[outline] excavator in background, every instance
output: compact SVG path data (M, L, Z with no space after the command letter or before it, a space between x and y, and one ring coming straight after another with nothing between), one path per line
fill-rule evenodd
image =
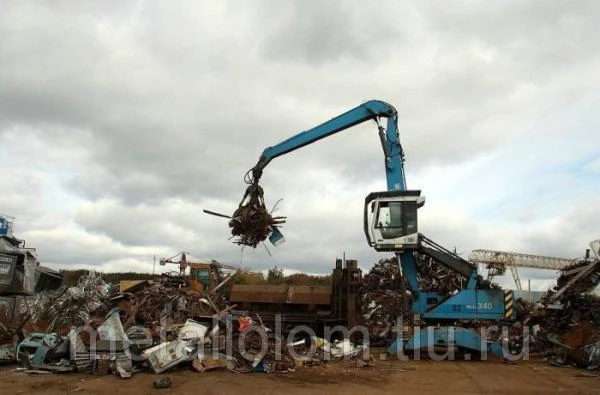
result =
M418 209L424 205L425 200L420 190L407 190L404 169L404 154L400 142L397 124L398 116L396 109L390 104L377 100L371 100L318 126L300 133L264 150L257 163L247 174L246 181L249 185L240 207L248 195L255 202L263 201L263 192L258 183L266 166L276 158L367 121L375 121L384 155L387 190L368 194L364 203L364 231L368 244L376 250L394 253L412 295L412 309L420 324L410 336L390 344L389 352L437 347L455 347L482 353L490 351L501 356L504 350L499 342L485 341L469 322L497 322L514 319L513 292L492 287L479 276L476 266L421 234L418 227ZM450 294L422 288L417 254L427 256L462 278L462 288ZM231 218L230 226L240 229L249 229L239 209ZM276 246L282 237L277 221L272 221L270 239ZM252 238L251 246L256 247L256 238ZM251 207L246 212L258 212ZM386 128L380 123L386 119Z
M232 277L236 270L233 266L222 264L215 260L208 262L194 262L188 261L189 253L181 252L169 258L161 258L158 263L162 266L169 264L175 264L179 265L179 276L185 276L186 269L189 268L189 275L187 278L187 282L190 288L198 292L214 292L217 290Z

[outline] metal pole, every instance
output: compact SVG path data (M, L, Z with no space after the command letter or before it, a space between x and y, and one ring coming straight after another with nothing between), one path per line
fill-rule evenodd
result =
M153 259L153 269L152 274L154 275L155 273L155 269L156 257L154 254Z

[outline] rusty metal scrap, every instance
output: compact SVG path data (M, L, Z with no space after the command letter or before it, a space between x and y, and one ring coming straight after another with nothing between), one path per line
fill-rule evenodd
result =
M93 319L95 313L101 317L108 311L106 308L106 299L108 295L108 285L101 278L99 274L90 271L88 274L81 277L78 282L77 286L68 288L64 287L55 292L42 292L36 295L31 307L32 313L32 321L36 322L43 321L47 323L46 331L54 331L66 335L72 326L83 326Z
M600 265L598 265L598 260L588 261L590 260L582 259L561 270L561 274L557 280L556 290L559 290L564 287L569 287L562 296L563 298L567 298L571 295L575 295L590 291L600 283ZM574 278L578 274L578 270L591 264L596 264L588 274L578 279Z
M600 364L599 344L600 340L600 297L587 293L594 289L600 281L600 270L597 259L582 259L563 269L555 287L536 305L531 305L525 321L529 326L537 326L539 330L536 337L537 348L544 356L548 357L553 364L560 365L574 365L589 369L597 369ZM582 269L587 269L586 276L578 276Z
M443 294L449 294L457 290L464 288L463 284L466 282L466 278L455 271L453 271L437 262L432 258L424 254L415 253L415 258L417 262L417 267L420 283L423 290L439 292Z
M442 293L448 295L463 289L468 279L459 273L445 266L428 255L416 252L415 255L419 280L423 290ZM498 288L497 286L479 276L478 275L477 289L487 289Z
M258 314L233 309L231 304L238 301L228 300L220 293L198 292L187 286L182 276L163 276L152 281L142 282L137 286L120 293L107 284L95 272L82 277L77 286L17 300L12 305L0 303L0 346L14 342L17 337L23 338L33 331L56 334L64 344L69 343L69 361L55 361L51 353L43 365L60 364L60 370L73 369L100 374L111 372L125 378L137 369L152 368L155 372L162 371L143 358L161 344L170 344L184 347L186 352L164 367L164 371L175 366L193 366L203 372L214 367L224 367L235 372L292 372L299 364L314 366L325 362L328 358L343 355L353 357L366 346L354 346L348 338L339 343L328 344L324 339L314 338L293 342L294 357L283 340L267 328ZM463 324L487 331L489 341L500 340L502 325L509 326L509 351L517 353L528 340L531 351L538 351L556 362L594 369L600 367L600 298L580 293L590 282L583 285L576 284L560 297L560 309L544 309L542 305L517 300L515 304L520 322L479 321ZM406 283L396 257L378 261L361 279L358 294L359 324L368 327L370 344L386 346L400 330L425 323L413 322L412 307L413 294ZM465 278L452 272L431 258L416 254L420 280L428 290L445 293L462 288ZM119 344L117 354L101 348L108 336ZM533 335L525 340L522 324L535 328ZM569 282L570 268L558 280L559 287ZM331 294L323 291L316 304L326 304ZM206 363L199 356L217 352ZM203 329L188 337L190 328ZM303 292L293 292L295 298L303 298ZM480 287L490 286L482 280Z
M40 294L30 300L31 315L24 317L29 322L36 321L45 322L46 329L55 331L54 336L64 344L69 344L69 360L61 360L61 368L100 374L114 373L123 378L131 377L135 363L139 369L146 353L153 354L149 349L157 344L176 344L190 351L176 360L155 371L162 371L179 364L192 364L191 356L211 353L214 346L223 353L230 349L232 353L232 360L213 361L213 365L226 365L228 369L238 372L249 371L287 372L294 369L295 363L286 347L264 326L259 316L254 320L247 316L232 314L223 295L197 292L186 286L179 276L165 276L153 282L147 282L133 292L113 293L97 274L91 273L79 280L78 286ZM8 338L15 334L15 330L9 331L8 325L2 325L2 336ZM107 341L116 341L119 346L116 351L104 347ZM194 336L188 336L189 328L204 328ZM57 370L53 367L56 360L40 368L47 370ZM28 309L10 307L10 311L28 312ZM265 337L257 336L256 328L262 329ZM203 319L204 325L189 318ZM36 352L31 352L24 360L29 360ZM264 340L266 353L262 353ZM219 323L208 331L215 322ZM15 349L13 342L9 349ZM132 353L139 357L132 359ZM242 343L245 349L239 347Z
M260 330L265 330L265 327L253 321L253 325L233 336L233 344L239 343L241 335L244 346L243 352L239 349L233 348L233 360L235 364L233 371L242 372L248 372L255 371L266 372L270 371L279 372L287 372L294 369L295 363L283 341L271 333L263 332L262 337ZM251 328L260 328L258 332ZM263 345L263 340L267 341L266 345Z
M544 353L551 357L561 357L560 347L557 342L568 345L573 351L563 356L564 362L571 361L579 365L584 365L581 349L587 345L600 341L600 298L593 295L571 295L570 299L564 301L561 309L555 309L549 308L544 310L544 314L532 314L526 319L529 325L539 325L541 329L537 339Z
M232 235L235 239L234 242L240 245L249 246L254 248L263 241L274 231L278 229L285 221L286 217L272 215L275 208L270 211L266 208L263 189L258 183L260 177L247 175L246 181L249 185L238 207L233 214L229 224Z
M385 346L395 335L398 329L397 324L399 318L403 318L403 324L409 325L412 320L411 309L411 300L410 295L401 291L385 290L378 291L367 291L361 295L361 317L358 321L368 328L370 337L371 344Z
M362 279L362 289L370 291L376 291L382 289L396 289L396 290L400 289L401 274L397 259L395 258L391 258L387 259L383 259L378 261Z
M153 329L157 333L165 326L184 322L188 317L207 316L217 313L224 307L225 301L222 295L203 295L180 286L177 282L167 277L163 280L134 293L122 294L112 299L122 312L125 330L139 324Z
M586 358L587 368L592 370L589 368L596 369L600 367L600 342L595 342L586 345L582 347L582 350L585 354Z
M396 328L401 318L402 325L413 325L412 302L412 293L403 279L397 258L391 257L377 262L363 278L359 295L360 299L361 317L360 323L368 328L372 344L384 345L394 337L400 328ZM467 278L449 269L429 256L424 254L415 253L420 283L424 290L448 294L463 288Z
M359 322L368 328L372 345L385 345L396 334L398 318L402 318L407 326L412 320L411 307L412 299L410 293L402 291L402 279L399 266L396 257L378 261L363 278L359 293L361 312Z
M18 335L23 328L30 322L31 313L27 303L27 297L21 296L15 296L17 297L4 298L0 298L0 344L7 342L12 342L14 336Z

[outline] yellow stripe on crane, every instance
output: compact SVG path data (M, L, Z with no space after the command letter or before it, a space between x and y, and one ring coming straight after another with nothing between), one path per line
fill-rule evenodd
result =
M513 291L509 290L505 290L504 293L504 303L505 311L504 315L505 319L511 319L513 315L513 310L514 302L513 298L514 296Z

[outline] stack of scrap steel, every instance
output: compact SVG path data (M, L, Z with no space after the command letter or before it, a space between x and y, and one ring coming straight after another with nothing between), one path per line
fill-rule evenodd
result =
M428 255L419 253L415 253L415 257L417 264L417 268L421 286L423 290L442 293L448 295L464 288L467 278L459 273L450 269L436 261L435 259ZM479 276L478 275L477 289L485 289L498 288L497 286Z
M401 285L401 278L400 269L396 258L391 258L379 260L362 279L362 288L365 290L372 291L384 289L389 290L400 289Z
M397 333L399 321L403 326L409 326L413 324L412 304L412 293L408 290L408 284L404 284L397 259L392 257L378 261L363 278L361 287L360 296L361 317L360 324L365 326L369 329L371 345L386 345ZM466 279L459 274L448 269L427 255L415 253L420 280L426 290L447 294L462 288Z
M107 312L107 298L109 294L109 285L105 283L97 273L91 272L81 277L76 287L62 287L55 292L41 292L35 296L31 308L32 322L37 323L38 327L43 326L46 332L56 332L63 335L67 334L72 326L82 326L95 319L101 319Z
M385 345L395 336L398 319L402 318L404 325L409 325L412 321L410 293L402 292L402 279L396 258L380 259L363 278L360 293L361 318L358 322L368 328L372 345Z
M72 326L83 326L93 321L95 314L103 315L107 311L102 309L107 295L107 284L102 281L100 277L93 272L80 279L78 286L70 288L63 286L56 290L44 291L32 296L17 296L6 298L0 304L0 361L9 361L17 358L16 347L20 341L32 333L41 332L50 333L54 332L61 335L66 335Z
M300 362L309 365L325 358L325 354L338 358L356 356L366 346L356 346L348 342L330 345L322 339L312 339L306 345L305 341L287 345L264 325L260 316L232 310L234 306L227 306L222 295L197 292L187 287L180 276L164 276L154 281L124 281L118 289L106 283L96 273L90 273L80 279L77 286L39 294L25 303L25 308L12 306L8 310L20 312L22 319L15 329L8 326L7 309L0 309L0 337L13 341L7 348L11 353L5 355L6 359L18 359L25 371L86 372L100 375L113 374L123 378L131 377L134 371L149 370L158 373L177 368L192 368L201 373L215 369L228 369L234 372L288 372L295 369L299 361L290 354L290 347L299 347ZM317 353L309 353L315 343Z
M233 236L236 238L234 242L241 245L250 246L254 248L268 237L280 227L285 221L285 217L272 215L272 211L267 210L265 205L263 189L258 184L258 179L251 181L238 208L235 211L229 224Z
M361 316L359 323L367 327L369 331L370 339L371 344L375 346L386 346L395 335L397 331L397 321L402 318L404 325L410 325L412 321L412 316L410 313L410 297L403 298L405 294L400 291L381 290L368 292L361 295Z
M598 264L598 260L592 260L582 259L565 268L561 272L561 274L557 280L556 290L559 290L563 288L568 287L566 292L570 295L576 295L591 290L600 283L600 264ZM585 275L579 278L575 278L582 268L590 267L591 270Z
M234 327L234 332L232 338L232 343L238 345L241 343L245 347L233 347L232 360L234 365L231 370L238 372L286 372L293 371L295 366L294 358L290 355L289 351L282 339L276 336L266 327L259 320L258 322L247 316L237 316L238 325ZM225 352L225 350L221 345L220 352Z
M145 285L142 289L131 292L127 289L111 297L110 301L120 309L125 330L135 326L143 326L152 330L156 336L167 327L184 323L186 319L191 318L197 319L210 317L225 308L225 301L222 295L212 295L196 292L184 286L179 276L163 276L160 281Z
M553 364L562 365L573 365L589 369L597 369L600 365L600 297L589 293L600 283L599 267L600 263L597 259L584 259L562 270L555 289L546 295L538 305L532 307L525 322L534 328L536 347L543 355L551 360ZM575 277L583 268L590 268L585 276Z
M596 369L600 363L596 345L600 343L600 298L594 295L575 295L571 294L563 298L560 308L550 305L543 310L539 308L532 310L526 321L531 327L540 329L535 330L535 348L555 364L562 365L574 365L590 369Z
M399 323L404 326L413 326L412 301L412 292L408 291L408 284L403 282L397 258L392 257L378 261L363 278L361 283L360 298L361 317L360 324L365 326L369 329L371 345L386 345L397 333L397 327ZM415 253L420 282L425 290L449 295L457 290L463 289L467 278L449 269L428 255ZM480 279L478 288L490 288L493 284Z
M19 335L23 329L30 321L31 317L26 302L25 297L18 296L9 298L0 298L0 361L14 360L16 357L15 351L17 344Z
M436 291L445 294L449 294L455 291L463 288L463 285L466 279L459 273L451 270L435 261L435 260L428 255L416 253L415 257L417 261L417 266L422 289L429 291Z

